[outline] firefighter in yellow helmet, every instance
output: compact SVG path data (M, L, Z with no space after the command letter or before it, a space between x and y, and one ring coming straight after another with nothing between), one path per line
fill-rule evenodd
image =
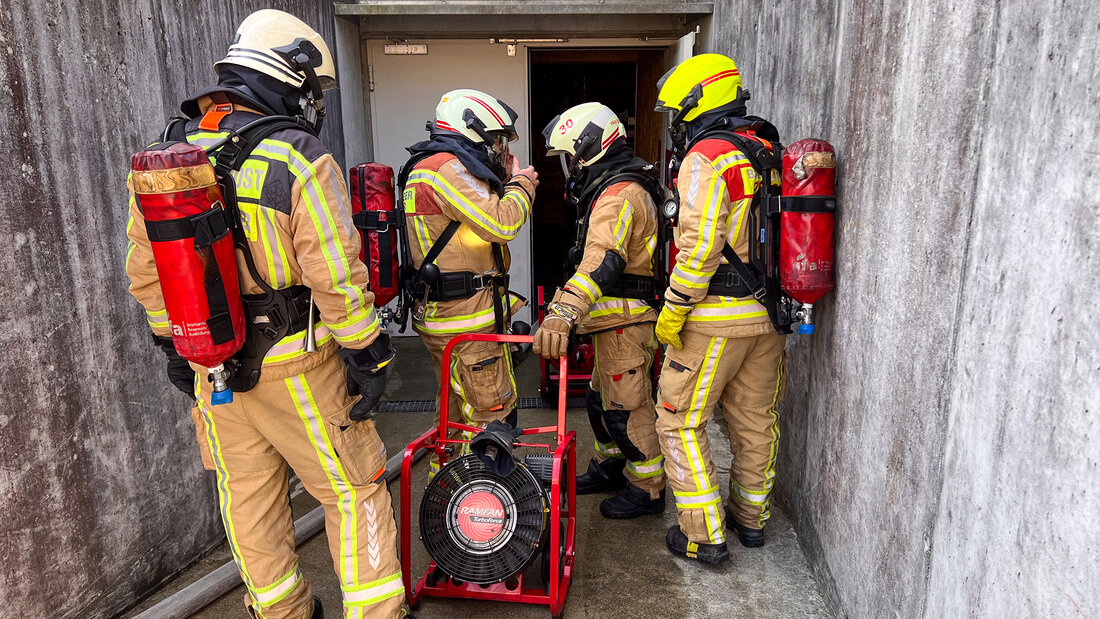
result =
M432 356L437 379L451 381L449 412L453 420L481 427L500 420L516 427L516 390L509 347L488 342L467 342L457 346L449 368L442 368L442 350L454 336L465 333L506 333L513 313L525 305L523 298L508 291L510 256L507 243L516 237L530 216L539 176L533 167L521 168L508 146L518 137L515 126L518 115L502 101L478 90L460 89L444 93L437 106L434 120L427 123L430 139L407 148L412 156L397 178L406 220L407 241L413 267L408 276L408 292L413 300L413 327ZM431 475L438 470L438 460L432 456Z
M577 482L577 494L620 491L599 504L603 516L622 520L665 511L665 481L663 460L655 429L655 414L650 375L656 344L653 329L657 297L654 276L654 254L658 240L658 203L662 194L651 165L633 155L620 120L610 108L595 102L574 106L552 120L543 131L549 155L559 155L565 175L568 199L578 208L578 242L568 256L577 270L554 296L532 345L535 352L554 359L566 353L571 331L591 335L595 349L595 367L585 398L597 453Z
M189 365L175 351L148 233L153 229L131 196L126 267L132 295L143 305L157 342L169 356L169 375L174 385L196 399L192 414L204 467L216 473L221 515L233 555L247 590L245 602L250 616L277 619L322 618L323 609L299 569L288 490L290 468L324 508L329 545L343 595L345 617L403 617L404 594L396 548L396 529L388 488L380 481L387 455L369 414L381 395L394 354L387 335L381 331L358 246L342 171L316 134L323 117L323 92L336 85L332 54L318 33L289 13L263 9L244 19L226 56L215 64L219 84L201 91L181 105L188 121L170 124L164 136L211 149L212 160L225 161L231 131L255 138L257 129L245 127L267 116L271 132L239 164L230 166L246 247L239 247L240 280L249 326L244 349L231 361L233 402L215 403L205 369ZM308 330L313 330L316 346L307 346Z
M744 547L758 547L764 543L763 526L769 516L768 497L774 482L779 431L777 405L783 389L784 337L776 332L763 305L756 299L730 260L748 263L748 219L754 196L762 181L752 158L737 144L755 144L772 153L778 146L778 134L768 122L746 115L747 92L743 91L739 72L731 58L706 53L681 63L660 80L657 111L668 111L679 168L677 183L681 203L674 239L679 250L656 329L658 339L669 345L659 381L657 428L678 510L678 524L669 530L665 540L671 552L707 563L719 563L729 559L723 526L735 532ZM719 402L728 425L733 454L728 503L723 510L717 471L712 462L705 427Z

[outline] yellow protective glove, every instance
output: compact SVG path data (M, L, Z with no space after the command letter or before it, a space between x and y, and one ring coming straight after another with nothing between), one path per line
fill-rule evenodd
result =
M659 316L656 326L656 335L659 341L669 345L678 350L682 348L680 333L687 319L687 315L693 307L674 304L666 301Z

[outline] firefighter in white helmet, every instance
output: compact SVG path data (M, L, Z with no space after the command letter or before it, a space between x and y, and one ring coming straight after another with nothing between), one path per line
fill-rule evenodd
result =
M452 420L483 427L496 420L516 426L516 390L509 347L487 342L467 342L457 346L449 368L442 368L442 350L454 336L465 333L507 333L513 313L523 307L526 300L508 290L509 244L529 219L539 177L532 167L521 168L508 146L518 137L515 125L518 115L504 102L478 90L460 89L444 93L436 108L435 119L427 123L430 139L407 148L412 157L402 169L397 182L402 199L412 268L407 277L407 289L413 301L413 327L432 356L437 379L451 381L452 393L449 409ZM435 456L430 463L432 475L439 467Z
M323 92L336 85L332 55L320 35L302 21L282 11L261 10L244 19L226 56L215 64L219 83L182 103L188 121L170 124L165 137L210 148L214 159L254 137L253 150L231 175L248 247L238 249L238 261L251 267L239 274L249 325L244 349L232 360L234 401L213 405L211 383L200 379L172 347L171 332L143 215L131 196L127 267L132 293L146 310L150 326L169 359L171 382L196 399L192 412L204 467L216 472L221 513L230 546L247 591L245 601L250 616L277 619L322 618L323 609L299 569L288 490L290 468L324 508L329 545L343 595L345 617L402 617L404 597L390 494L382 481L387 454L368 414L381 395L394 351L379 325L354 229L342 171L316 134L324 117ZM260 140L248 125L266 117L269 127L282 127ZM239 130L245 139L235 142L224 138ZM315 336L315 351L307 343L310 328Z
M774 127L763 119L747 116L748 93L743 90L739 71L732 60L719 54L702 54L680 64L659 81L657 110L669 112L676 160L680 162L677 184L681 202L674 240L679 250L656 329L658 339L669 345L659 381L657 428L678 510L678 523L666 534L666 544L672 553L711 564L729 560L724 527L736 533L743 547L758 547L764 543L763 526L769 515L769 494L774 482L779 431L777 406L784 388L784 337L776 332L765 309L736 270L748 262L750 215L761 182L779 183L778 177L763 180L749 152L776 152L779 136ZM706 426L718 403L727 422L734 459L730 468L729 503L723 507L716 469L710 455Z
M595 454L585 474L577 478L577 494L621 491L599 505L604 517L626 519L665 511L665 480L663 458L657 439L651 381L651 368L657 344L654 334L657 294L654 278L654 261L659 229L657 206L662 194L651 165L634 156L621 122L610 108L595 102L574 106L551 121L543 131L549 154L560 156L569 198L578 208L578 242L568 256L577 270L554 296L535 338L534 351L550 359L565 354L571 331L591 335L595 349L595 366L586 396L589 419L596 437Z

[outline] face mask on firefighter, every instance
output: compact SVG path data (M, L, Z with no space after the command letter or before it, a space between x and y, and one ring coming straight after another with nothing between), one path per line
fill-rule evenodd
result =
M320 81L314 68L320 67L324 61L321 53L313 43L304 39L298 39L294 43L274 50L285 58L291 67L305 76L302 95L299 103L301 118L317 132L321 130L325 113L323 102L323 92Z

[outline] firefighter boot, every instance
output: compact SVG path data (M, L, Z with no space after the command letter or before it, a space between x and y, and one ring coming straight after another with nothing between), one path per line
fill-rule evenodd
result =
M600 505L600 512L604 517L614 519L630 519L642 516L661 514L665 509L665 491L661 490L659 497L651 500L649 492L637 487L632 483L627 483L626 487L620 494L602 501Z
M594 459L590 461L587 472L576 479L576 491L578 495L595 493L620 491L628 484L623 471L627 462L622 458L616 458L598 462Z
M691 542L681 530L679 525L673 525L666 534L666 545L673 554L702 562L706 564L715 565L728 561L730 557L725 543L712 544Z
M730 509L727 504L725 507L725 527L732 532L736 533L741 545L747 548L757 548L764 545L764 537L763 530L746 527L735 520Z

